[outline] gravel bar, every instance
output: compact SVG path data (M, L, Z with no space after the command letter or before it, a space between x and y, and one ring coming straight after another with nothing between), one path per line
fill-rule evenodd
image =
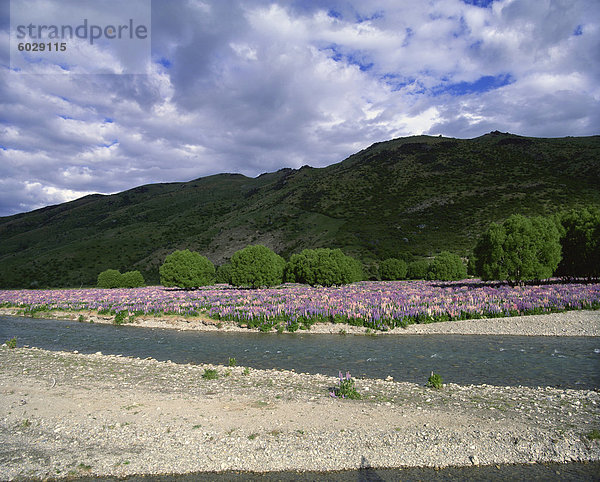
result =
M392 380L358 379L356 384L362 400L334 399L329 394L337 379L332 377L275 370L262 370L206 365L187 365L99 354L86 355L29 348L0 348L0 480L10 479L106 475L155 474L238 470L259 472L289 470L323 471L362 468L367 462L372 468L419 466L440 467L545 462L600 461L600 440L593 436L600 430L600 391L586 390L448 384L439 390ZM220 378L211 380L203 377L206 368L216 369Z

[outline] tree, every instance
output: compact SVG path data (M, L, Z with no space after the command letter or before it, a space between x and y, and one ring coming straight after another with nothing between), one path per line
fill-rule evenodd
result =
M226 263L218 267L216 271L216 283L231 284L231 279L232 267L230 263Z
M389 258L381 262L379 269L380 278L383 280L399 280L406 279L407 271L408 267L407 263L403 260L394 258Z
M246 286L254 288L263 287L268 287L283 283L283 270L286 262L281 257L265 246L261 245L250 245L234 253L231 259L231 284L235 286Z
M561 233L560 240L562 251L562 259L556 272L559 276L571 278L586 277L591 279L600 277L600 209L591 206L586 208L565 212L558 216L558 220Z
M430 263L426 260L417 260L409 263L407 267L407 279L425 279L429 270Z
M213 263L204 256L198 253L187 249L175 251L166 257L165 261L159 270L161 284L166 287L172 287L174 286L185 289L191 289L212 284L215 279L215 269Z
M317 285L324 286L342 285L362 280L363 276L362 265L355 259L344 254L340 249L319 248L317 249L305 249L301 253L292 255L289 262L285 265L285 280L289 282L305 283L315 287Z
M434 259L429 268L427 275L427 279L446 281L466 279L467 275L467 269L459 256L453 253L447 251L443 251Z
M143 275L137 270L133 271L124 272L121 276L121 282L120 286L124 288L134 288L141 287L145 286L145 281Z
M106 288L110 289L117 288L121 287L122 280L122 276L119 270L111 269L107 269L99 274L97 280L97 287L102 288Z
M561 258L561 250L558 227L552 219L543 217L527 218L521 215L512 215L500 225L493 222L479 240L474 251L476 272L484 280L499 280L518 281L546 279L552 276Z

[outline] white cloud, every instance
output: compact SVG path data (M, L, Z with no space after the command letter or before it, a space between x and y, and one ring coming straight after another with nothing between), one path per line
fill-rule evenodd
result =
M7 193L0 196L0 216L92 192L110 193L151 182L183 181L220 172L240 172L248 175L306 164L323 167L371 144L398 136L427 133L470 138L495 129L527 135L552 136L597 134L600 118L600 64L595 53L600 51L600 4L594 0L496 0L490 8L481 8L455 0L432 1L415 8L414 2L391 0L366 2L200 1L173 2L153 1L153 60L145 75L22 75L9 71L5 61L0 67L0 176ZM72 70L95 63L117 70L119 64L100 49L93 58L73 57ZM38 66L47 73L58 68L47 64ZM2 30L0 44L6 44L9 36ZM490 78L489 85L477 81Z

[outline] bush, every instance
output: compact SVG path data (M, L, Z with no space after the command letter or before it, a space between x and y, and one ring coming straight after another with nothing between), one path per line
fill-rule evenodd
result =
M430 388L441 389L443 386L443 380L441 376L441 375L431 372L431 374L428 379L426 386Z
M360 394L356 389L355 384L355 380L351 376L349 372L344 376L340 370L339 375L338 386L333 389L329 394L333 397L338 398L360 399L362 398Z
M136 288L145 286L145 281L143 276L140 272L136 270L137 271L130 271L126 272L121 275L121 281L120 286L124 288Z
M213 263L204 256L186 249L176 251L167 256L159 271L161 284L166 287L172 287L174 286L185 289L190 289L213 284L215 279L215 269Z
M427 260L418 260L412 262L408 264L407 269L407 279L426 279L430 264Z
M218 267L216 271L216 283L231 284L232 265L228 263Z
M557 269L557 274L562 277L573 278L585 277L590 278L600 278L600 210L595 206L562 213L558 218L560 232L560 242L562 249L562 259Z
M218 379L219 377L218 373L216 369L207 369L209 368L205 369L202 375L202 378L210 380Z
M501 225L492 223L486 232L481 236L474 250L476 272L483 280L498 280L517 281L546 279L551 277L559 264L561 257L561 248L558 228L552 219L541 217L527 218L520 215L512 215Z
M99 274L97 280L97 288L105 288L109 289L121 287L122 280L122 276L119 270L112 269L107 269Z
M242 286L255 288L262 287L268 287L281 284L283 280L283 271L285 264L284 260L270 249L262 245L252 245L238 251L231 257L231 284L235 286Z
M453 253L446 251L442 251L433 261L430 266L426 277L431 280L449 281L454 280L461 280L467 278L467 269L459 256Z
M399 280L406 279L408 266L406 262L402 260L394 258L390 258L383 261L380 265L379 270L380 278L383 280Z
M340 249L319 248L314 250L306 249L299 254L292 255L289 262L285 265L285 280L288 282L294 282L308 284L312 286L320 285L325 286L342 285L362 280L363 275L361 263L349 256L344 255Z

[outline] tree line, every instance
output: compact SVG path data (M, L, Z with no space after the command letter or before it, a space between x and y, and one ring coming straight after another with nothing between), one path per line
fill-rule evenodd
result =
M492 223L480 237L467 263L455 253L444 251L431 260L424 259L408 262L402 259L390 258L380 262L378 274L381 280L423 279L447 281L464 279L470 274L485 280L496 280L514 282L541 280L556 276L566 279L600 279L600 208L590 207L569 211L549 217L528 217L514 214L501 223ZM285 282L300 283L315 286L331 286L348 284L365 279L362 263L354 258L346 255L339 249L305 249L301 253L293 254L287 262L268 247L260 245L250 245L234 253L229 262L216 268L207 257L189 250L178 250L168 255L159 270L162 286L191 289L223 282L232 286L254 288L275 286ZM98 275L98 286L105 288L144 286L144 280L139 271L120 273L116 270L107 270Z

